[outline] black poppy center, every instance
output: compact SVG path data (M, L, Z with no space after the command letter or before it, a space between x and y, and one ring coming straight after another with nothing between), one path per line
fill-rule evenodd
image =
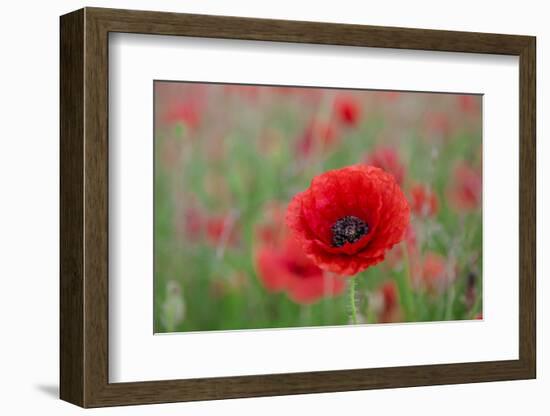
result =
M345 216L336 221L331 228L332 234L332 245L335 247L341 247L347 243L354 243L368 233L369 229L368 224L361 219L355 216Z

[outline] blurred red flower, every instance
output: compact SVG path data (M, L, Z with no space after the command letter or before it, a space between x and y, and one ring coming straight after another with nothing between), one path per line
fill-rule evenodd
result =
M457 99L459 107L463 112L468 113L474 113L478 111L480 101L478 97L474 95L457 95Z
M331 146L335 142L337 137L336 130L331 123L318 120L312 120L307 126L302 136L297 143L299 153L303 155L308 155L317 147L324 150Z
M386 323L397 322L400 320L400 314L398 298L398 292L397 287L394 281L388 281L383 283L378 290L378 293L382 301L380 309L378 312L378 321L382 323Z
M315 177L307 190L296 195L289 204L286 217L288 226L302 246L303 250L320 268L342 275L353 275L384 260L386 251L402 240L409 222L410 212L408 202L393 176L376 167L363 165L356 165L329 171Z
M164 116L164 121L167 123L177 123L179 122L184 124L191 129L196 129L200 123L201 119L201 112L198 103L193 101L187 101L189 102L177 103L167 111Z
M405 172L405 168L399 157L398 151L391 147L378 147L366 156L365 160L366 164L382 169L392 174L399 185L403 184Z
M411 271L414 285L418 288L426 289L429 293L437 293L446 288L451 282L451 278L448 274L446 259L439 254L434 252L427 252L420 263L417 259L413 261L413 265Z
M417 184L412 187L410 191L411 201L411 208L414 213L420 216L433 216L437 213L439 205L437 197L435 193L429 186L421 184Z
M481 173L477 170L463 162L454 167L453 178L449 190L449 199L453 207L458 211L470 211L478 208L481 202L482 182Z
M185 210L183 217L183 221L185 234L192 239L196 239L200 234L202 226L202 218L199 210L192 206L188 206Z
M229 245L235 245L238 240L238 234L235 226L235 222L231 215L224 215L222 216L212 216L204 219L205 223L206 238L211 244L216 245L223 243Z
M287 237L280 246L266 245L260 247L256 254L256 265L259 277L266 289L273 292L282 291L286 292L290 299L298 303L310 304L324 297L338 295L346 288L343 278L325 272L315 265L302 251L295 240Z
M428 132L428 133L438 135L444 136L448 136L451 131L451 122L449 117L446 113L440 112L428 112L425 117L425 126Z
M356 98L351 95L341 95L336 98L334 102L334 109L337 116L340 121L344 124L351 126L355 126L358 124L361 114L361 107L359 102Z
M183 240L191 242L202 241L206 240L209 244L214 245L224 244L232 246L236 245L239 241L239 231L236 217L232 213L215 215L205 214L198 204L188 201L188 206L181 208L175 212L174 223L176 230Z

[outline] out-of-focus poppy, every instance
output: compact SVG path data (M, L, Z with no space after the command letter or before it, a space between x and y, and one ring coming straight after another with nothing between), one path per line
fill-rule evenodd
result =
M425 290L430 293L436 294L447 288L452 281L453 276L449 275L446 259L438 253L432 252L426 252L421 260L417 258L412 260L411 276L413 280L413 284L416 288Z
M382 323L386 323L397 322L400 320L400 310L399 305L398 292L397 287L394 281L388 281L383 283L378 290L378 292L382 301L380 309L378 312L378 321Z
M391 147L386 147L382 146L376 148L365 157L365 164L380 168L393 175L399 185L403 184L405 173L405 168L399 157L397 150Z
M310 304L324 297L337 295L343 292L345 288L344 279L329 273L325 272L315 265L303 252L301 248L293 238L287 238L280 246L266 245L259 248L256 254L256 265L259 277L267 290L274 292L281 291L286 292L290 299L298 303Z
M348 126L353 127L357 125L360 119L361 115L361 106L358 100L354 96L350 95L341 95L335 98L334 105L334 109L339 121Z
M435 216L438 210L439 204L437 196L433 190L429 186L422 184L416 184L411 188L410 193L411 201L410 199L411 206L411 210L416 214L423 217L428 216L432 217Z
M298 152L302 155L309 155L312 151L312 150L317 148L322 150L326 150L336 142L337 136L336 130L332 123L318 120L312 120L307 126L301 137L297 142Z
M464 162L462 162L455 167L453 174L452 181L449 188L449 198L451 205L456 211L463 212L471 211L477 209L481 202L482 184L482 180L480 172Z

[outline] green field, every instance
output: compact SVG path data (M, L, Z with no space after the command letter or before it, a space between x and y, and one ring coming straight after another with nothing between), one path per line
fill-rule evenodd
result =
M479 319L482 311L481 122L481 97L441 94L286 88L157 82L155 86L154 307L155 332L226 330L350 324L354 306L358 323L409 322ZM259 271L257 253L265 244L266 233L284 233L284 211L291 198L308 187L313 177L323 172L359 163L374 164L401 178L401 186L413 209L408 237L388 254L386 260L354 276L340 276L346 287L336 295L325 296L308 303L293 302L286 290L275 292L268 289ZM428 189L426 200L415 201L414 188ZM356 283L350 295L352 278Z

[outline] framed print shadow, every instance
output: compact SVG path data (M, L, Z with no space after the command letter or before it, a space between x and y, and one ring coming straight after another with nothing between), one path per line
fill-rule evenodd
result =
M525 379L536 378L536 180L535 176L536 38L523 36L93 8L83 8L60 18L60 210L60 398L83 407L94 407Z

